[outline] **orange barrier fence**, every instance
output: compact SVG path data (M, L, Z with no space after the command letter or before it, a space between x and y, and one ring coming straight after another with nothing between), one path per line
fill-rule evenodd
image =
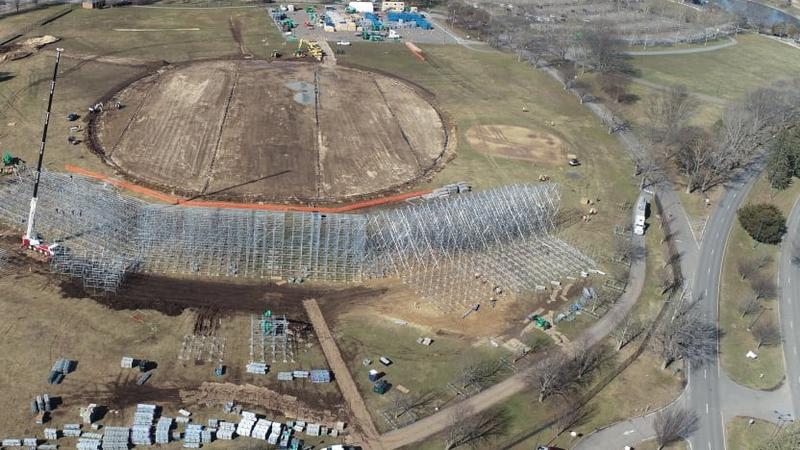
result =
M423 51L418 47L410 41L405 41L405 45L416 57L422 61L425 61L425 57Z
M188 207L202 207L235 209L264 210L282 212L310 212L343 213L366 208L380 206L399 202L431 193L430 189L417 191L355 202L350 204L334 207L323 207L275 204L261 204L191 199L173 196L129 182L104 175L100 173L68 164L64 167L68 172L77 174L103 181L123 189L156 199L163 202Z

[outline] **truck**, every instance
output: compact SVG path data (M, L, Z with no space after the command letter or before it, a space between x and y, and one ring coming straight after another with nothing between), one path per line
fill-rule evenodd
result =
M648 200L644 195L637 202L635 211L634 222L634 234L641 236L644 235L646 214L647 214Z

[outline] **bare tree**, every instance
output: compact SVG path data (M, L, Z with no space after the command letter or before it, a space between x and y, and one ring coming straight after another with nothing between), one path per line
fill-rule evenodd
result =
M737 304L737 310L740 314L740 318L743 318L748 315L756 312L760 309L760 305L754 301L751 295L747 295L741 298L740 298Z
M697 103L690 95L686 87L682 85L676 85L657 95L651 100L645 113L649 123L649 132L651 140L655 142L670 144L676 141L679 131L687 126L697 107Z
M608 355L608 349L600 344L589 347L585 345L580 345L573 349L571 359L569 363L575 373L575 378L577 382L584 382L592 372L599 368Z
M781 333L779 328L775 322L771 320L762 320L751 328L751 333L758 343L757 348L760 348L762 345L767 346L775 346L781 343Z
M392 401L392 409L395 420L396 419L409 412L429 405L439 397L438 393L431 391L400 395L395 395Z
M558 352L549 357L545 361L541 361L536 368L532 372L530 377L532 382L538 390L538 398L540 403L546 399L554 395L566 396L574 391L576 384L576 372L571 368L569 356L562 352Z
M672 315L666 315L664 320L660 323L652 343L662 359L662 368L666 368L672 362L679 359L691 364L702 365L713 359L716 354L719 331L716 324L704 317L697 307L698 301L690 302L686 299L677 302L677 306L673 306Z
M762 275L750 277L750 287L753 293L753 295L750 300L751 305L748 309L754 308L758 301L765 299L777 297L777 286L774 280L770 277ZM744 317L742 313L739 318Z
M585 58L584 62L601 74L617 73L618 74L631 72L631 67L627 56L624 52L625 43L618 37L619 33L609 21L601 21L599 22L594 22L589 25L584 27L581 34L581 46L585 53Z
M461 446L468 445L475 447L504 434L508 427L508 413L503 409L493 409L476 413L471 407L457 408L451 416L449 425L446 431L445 444L445 450L450 450Z
M462 368L458 380L462 388L465 388L475 384L480 385L492 381L499 373L502 367L501 363L496 360L488 360L484 360L467 362Z
M763 443L757 447L757 450L795 450L800 448L800 425L793 423L778 430L767 442Z
M698 429L698 419L695 413L684 408L673 407L657 412L654 421L654 426L656 433L656 440L659 446L659 450L664 448L667 445L689 437L693 433Z
M644 331L645 327L643 323L629 314L619 325L612 330L611 335L616 340L616 350L618 351L634 340Z
M764 255L759 257L755 256L751 257L747 257L741 260L737 264L737 271L741 280L748 279L752 277L772 261L772 257L769 255Z

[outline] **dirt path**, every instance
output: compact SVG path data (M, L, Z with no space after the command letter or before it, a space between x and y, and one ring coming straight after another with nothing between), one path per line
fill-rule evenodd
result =
M307 315L313 326L326 358L335 376L337 382L351 412L353 417L354 438L359 439L362 446L365 450L378 450L383 448L380 442L378 433L373 423L366 406L335 342L316 300L310 299L302 301Z

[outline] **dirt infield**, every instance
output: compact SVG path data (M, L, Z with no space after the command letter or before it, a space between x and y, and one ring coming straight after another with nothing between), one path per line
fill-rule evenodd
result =
M310 63L219 60L167 67L128 86L115 96L126 106L121 109L108 108L93 122L94 139L106 161L136 183L186 197L215 200L327 203L368 198L408 187L444 162L442 157L448 137L440 114L415 88L389 76L348 68L329 68Z
M548 165L555 164L561 164L565 157L564 145L561 139L549 133L545 133L522 127L497 125L473 125L466 133L468 142L478 150L489 155L522 160Z

